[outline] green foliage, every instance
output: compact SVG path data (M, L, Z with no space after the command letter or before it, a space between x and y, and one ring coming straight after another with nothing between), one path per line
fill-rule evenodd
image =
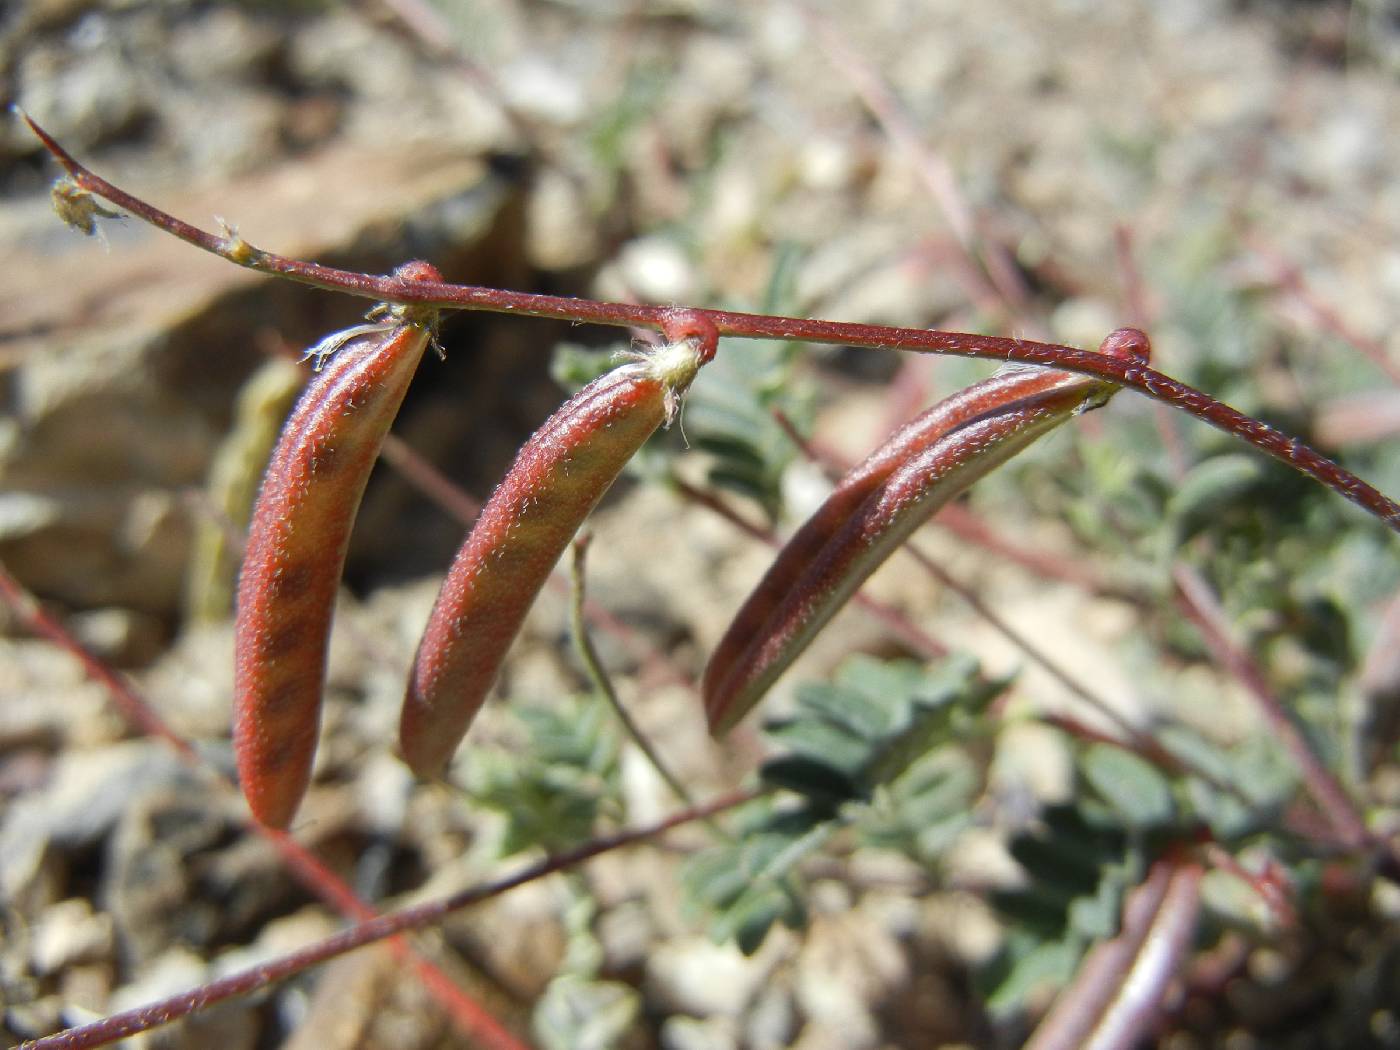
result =
M711 486L737 493L758 503L772 521L779 518L783 509L782 476L798 452L774 414L781 411L798 429L807 430L814 412L816 389L801 379L797 369L802 344L771 340L747 341L741 353L720 353L701 372L687 398L682 419L685 437L693 448L708 454L707 480ZM758 308L765 312L782 312L791 302L790 284L797 259L795 250L778 250L765 298Z
M805 892L795 869L798 863L823 844L841 823L819 806L780 807L768 799L752 805L742 817L735 839L710 848L692 858L682 870L682 887L692 912L710 916L710 935L718 942L734 940L745 954L757 951L775 921L796 929L806 922Z
M730 827L733 837L694 856L683 870L686 899L716 938L756 951L775 922L797 927L806 921L804 871L819 852L833 847L897 851L937 877L949 852L973 824L1013 827L1006 846L1023 871L1023 884L989 894L1005 931L1000 951L978 976L997 1015L1024 1009L1040 990L1071 981L1089 947L1117 935L1124 899L1165 848L1190 848L1207 836L1230 854L1266 856L1301 900L1315 902L1321 864L1284 826L1300 791L1295 763L1266 731L1227 742L1178 723L1155 728L1154 739L1175 761L1157 763L1123 746L1076 744L1073 800L1034 815L997 811L998 798L983 796L986 757L976 745L995 731L982 711L1003 684L983 679L969 661L950 661L929 669L915 663L858 658L845 664L830 682L802 685L793 713L764 727L780 753L763 765L763 782L781 791L749 807ZM979 485L972 497L991 519L1007 522L1046 518L1068 522L1095 570L1132 596L1143 690L1164 693L1183 681L1211 682L1179 671L1211 659L1198 631L1177 605L1171 570L1183 562L1200 572L1220 596L1231 628L1327 764L1364 777L1355 677L1375 625L1364 617L1400 588L1400 568L1385 530L1281 464L1256 455L1211 429L1157 413L1125 394L1100 416L1113 439L1074 427ZM1310 421L1293 403L1264 396L1288 385L1262 382L1261 360L1277 368L1289 345L1251 296L1220 276L1224 260L1217 230L1176 244L1169 277L1157 283L1171 299L1157 344L1173 353L1168 370L1311 443ZM698 379L683 416L689 443L709 454L710 482L755 500L775 519L783 512L781 480L796 451L772 418L775 406L801 422L808 402L795 382L791 348L775 342L742 354L722 354ZM1217 870L1207 882L1206 921L1259 931L1274 921L1257 884ZM1350 451L1364 474L1400 478L1400 451ZM1181 696L1198 710L1214 699ZM1309 366L1284 361L1307 381Z
M625 352L630 349L630 344L619 342L600 349L567 342L562 342L555 347L550 367L551 378L571 394L581 389L589 383L617 366Z
M1231 748L1222 747L1185 726L1167 726L1157 733L1158 742L1192 771L1183 778L1190 809L1222 843L1236 843L1277 826L1285 806L1297 792L1297 774L1294 765L1269 735L1250 735Z
M575 874L564 879L571 892L571 899L563 914L567 940L566 953L562 965L537 1002L532 1013L532 1029L536 1042L545 1050L605 1050L616 1045L638 1018L641 1004L639 992L627 983L599 979L605 951L593 929L598 913L597 904L582 878Z
M781 476L796 455L796 448L773 416L778 409L800 424L811 415L810 403L793 384L793 344L763 341L746 346L744 354L721 354L700 373L687 400L683 418L685 434L692 446L710 456L707 477L710 485L738 493L757 502L771 518L777 518L782 507Z
M940 743L966 736L986 703L1004 689L1006 682L982 679L973 660L956 656L930 669L911 661L883 661L855 656L839 669L832 683L805 684L798 690L796 714L765 724L767 734L790 751L764 765L762 774L766 782L805 794L812 802L823 802L832 808L848 801L869 802L879 786L893 782Z
M951 659L931 670L911 661L883 661L857 656L842 666L831 683L808 683L799 689L795 715L768 723L764 729L787 752L765 763L761 774L766 784L800 796L796 803L767 798L748 808L730 840L694 856L682 872L683 887L694 911L709 917L710 933L718 941L733 939L747 953L757 949L775 921L797 928L805 921L804 895L798 866L837 831L851 825L870 843L936 845L923 834L962 826L976 782L969 765L938 765L937 749L955 739L1005 684L981 678L973 660Z
M871 847L904 853L930 869L936 869L957 838L973 824L972 804L983 786L981 772L971 758L961 749L946 747L924 755L893 781L876 789L869 808L858 827L862 843Z
M474 800L503 814L507 822L501 851L506 855L539 845L558 851L591 839L601 816L618 814L621 810L617 738L612 712L601 698L571 698L553 706L515 706L510 709L525 731L527 742L506 752L496 750L484 751L472 759L470 787Z
M1126 827L1141 831L1168 826L1173 823L1176 813L1171 788L1165 776L1155 767L1142 758L1119 747L1103 744L1096 744L1089 747L1081 758L1081 770L1089 784Z
M1001 950L981 975L991 1011L1001 1015L1021 1008L1029 996L1044 985L1061 985L1071 977L1088 945L1117 934L1124 893L1138 882L1146 868L1146 848L1116 818L1120 815L1104 807L1068 804L1047 809L1037 824L1013 836L1008 848L1025 873L1025 886L992 894L992 903L1008 925L1008 935ZM1128 783L1142 798L1127 807L1135 815L1156 811L1153 804L1141 805L1155 794L1142 770L1118 765L1105 747L1094 762L1100 773Z
M1171 773L1122 747L1097 743L1080 748L1075 762L1082 787L1072 802L1046 809L1037 821L1012 836L1007 848L1023 870L1025 883L1017 889L993 893L991 900L1008 927L1001 951L981 976L994 1014L1020 1009L1037 989L1067 982L1087 947L1117 935L1124 898L1166 846L1196 841L1203 825L1220 846L1235 853L1263 837L1274 857L1289 857L1298 851L1279 829L1285 805L1296 796L1297 778L1292 763L1269 735L1250 735L1231 748L1217 744L1185 726L1173 725L1155 731L1156 740L1182 767ZM1239 882L1232 894L1216 893L1206 904L1232 909L1225 919L1237 923L1261 911L1258 891ZM1309 863L1305 857L1294 857L1293 882Z

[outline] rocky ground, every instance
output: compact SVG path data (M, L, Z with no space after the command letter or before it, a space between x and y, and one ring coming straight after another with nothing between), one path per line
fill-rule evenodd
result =
M1338 332L1393 358L1400 305L1400 15L1387 3L877 2L857 5L410 0L284 5L31 0L0 9L0 89L96 170L183 218L212 228L218 215L259 247L371 272L426 257L453 281L607 298L757 308L784 266L783 312L902 325L1007 332L1091 346L1122 322L1148 326L1164 371L1208 376L1210 362L1279 355L1230 321L1239 298L1324 354L1317 389L1299 389L1290 370L1260 365L1248 397L1282 414L1307 412L1336 448L1372 448L1380 487L1400 489L1400 400ZM0 124L0 561L106 662L123 669L202 758L197 771L127 724L74 661L0 611L0 1039L12 1042L186 988L329 933L340 921L298 887L227 789L232 548L274 419L300 380L270 363L355 320L364 304L246 273L126 219L85 240L52 217L47 194L54 168L16 119ZM968 983L1000 934L982 899L953 885L930 893L919 870L858 857L812 873L808 929L775 932L752 959L709 940L674 892L677 858L705 840L697 831L514 892L453 919L419 945L504 1020L548 1046L721 1048L1015 1045L1024 1022L992 1022ZM372 479L349 559L317 779L295 832L384 908L480 882L500 870L498 817L458 796L414 782L390 751L404 671L461 525L390 463ZM636 484L599 512L591 593L669 665L691 679L767 556L761 546L665 490ZM479 498L561 396L547 365L560 341L607 346L616 333L524 319L466 315L444 325L445 363L427 361L395 430L409 448ZM464 1046L418 982L376 948L133 1043L154 1046ZM1134 676L1131 611L1043 581L935 531L927 542L1019 625L1136 712L1155 699ZM821 351L803 373L820 393L817 438L854 458L923 403L987 372L984 365ZM603 652L644 728L702 798L742 782L762 749L751 730L723 750L709 741L693 694L605 635ZM545 594L500 690L516 702L548 702L584 687L566 648L563 596ZM1001 638L925 578L891 573L875 581L876 593L1000 671L1023 661ZM554 1016L581 900L616 1010L596 1031ZM1003 764L1040 793L1059 791L1056 752L1023 723ZM880 625L852 612L806 663L819 674L852 648L899 651ZM622 781L627 824L670 811L666 788L625 750ZM1253 1046L1254 1001L1169 1044ZM473 732L469 750L518 747L518 728L499 704ZM1018 533L1069 550L1064 524L1036 519L998 495ZM993 842L967 842L968 884L1006 863ZM1103 438L1147 403L1123 398L1095 421ZM1028 672L1021 686L1034 702L1061 704L1057 686ZM888 88L894 127L870 115L872 77ZM786 486L798 506L815 480L797 468Z

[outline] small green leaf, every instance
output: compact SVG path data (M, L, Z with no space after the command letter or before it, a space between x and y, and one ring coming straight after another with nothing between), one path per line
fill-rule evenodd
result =
M1075 896L1093 893L1099 884L1101 875L1100 858L1093 852L1075 848L1075 844L1051 834L1044 836L1017 836L1009 846L1010 853L1022 867L1039 882L1051 882Z
M869 744L846 730L823 719L810 717L806 711L797 717L769 722L764 727L765 733L776 743L791 749L801 755L818 760L854 780L858 778L869 757Z
M1095 744L1088 749L1082 761L1081 767L1086 778L1108 806L1120 815L1128 825L1141 830L1168 825L1175 819L1176 811L1169 783L1155 767L1133 753L1113 745Z
M973 800L981 785L980 771L963 752L949 748L924 757L907 772L890 784L877 789L868 812L861 817L858 826L864 841L877 848L898 850L931 867L937 867L944 854L973 822Z
M1083 947L1077 940L1071 939L1061 942L1035 943L1022 947L1019 955L1010 949L999 973L994 977L993 986L987 999L987 1007L994 1017L1005 1017L1022 1009L1032 995L1047 987L1056 988L1064 986L1073 977L1083 952Z
M798 703L804 710L823 717L836 726L867 741L877 739L890 732L902 712L897 711L898 703L909 691L902 689L872 694L853 685L849 680L850 674L838 674L837 683L803 683L798 690ZM843 665L843 672L849 667L853 660Z
M1172 523L1175 540L1178 544L1214 522L1226 511L1248 504L1253 493L1264 479L1265 471L1258 458L1235 453L1211 457L1194 467L1178 485L1167 506L1167 514Z
M532 1017L532 1029L536 1040L543 1050L611 1050L636 1022L640 1012L641 1000L636 990L621 982L592 980L571 974L564 974L552 980L535 1006Z
M509 752L485 751L474 760L469 776L474 800L503 814L507 820L502 848L506 855L541 845L553 849L568 848L592 837L602 812L619 807L618 747L611 713L599 698L570 699L553 706L516 706L511 711L526 731L527 743Z
M1120 925L1125 886L1105 872L1105 877L1100 880L1092 895L1079 897L1071 902L1068 913L1068 922L1071 929L1089 941L1105 940L1116 935Z
M804 893L795 876L795 865L823 844L841 823L810 807L770 811L763 823L745 830L737 841L721 843L691 858L682 868L681 883L689 902L711 915L710 934L717 941L734 940L745 953L755 952L775 921L797 928L805 921Z
M1074 898L1071 892L1048 881L1044 883L1034 882L1027 888L992 892L990 899L997 912L1020 929L1030 933L1042 940L1055 940L1063 936L1068 926L1068 910Z
M764 783L783 788L805 796L815 802L827 801L832 809L841 803L861 798L861 787L856 781L831 764L801 755L785 755L766 761L759 772Z

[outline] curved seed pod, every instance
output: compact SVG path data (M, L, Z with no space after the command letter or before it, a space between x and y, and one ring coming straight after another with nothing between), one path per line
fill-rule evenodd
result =
M235 690L233 733L240 783L254 816L265 825L287 827L308 785L317 740L327 644L334 603L353 521L378 452L431 335L432 311L377 308L392 319L339 332L308 352L319 368L286 421L264 477L252 517L237 596ZM437 271L426 263L409 263L395 272L409 280L441 281Z
M737 612L710 657L702 681L702 693L707 697L715 693L737 659L741 656L826 543L901 463L947 433L1021 398L1029 397L1074 380L1070 374L1038 368L1013 368L950 395L895 431L886 442L843 476L822 505L790 537L762 579Z
M731 624L706 669L701 690L712 733L724 733L747 712L879 565L936 511L978 479L1075 414L1104 404L1118 388L1103 380L1047 369L1010 369L950 397L904 427L842 480L822 507L793 535ZM1132 329L1119 329L1104 341L1099 352L1145 361L1150 351L1146 336Z
M676 402L713 349L701 340L685 339L667 345L594 381L562 406L523 446L510 470L493 493L447 574L419 647L401 715L400 742L404 759L422 777L440 776L497 677L503 658L546 579L577 529L643 442L675 411Z

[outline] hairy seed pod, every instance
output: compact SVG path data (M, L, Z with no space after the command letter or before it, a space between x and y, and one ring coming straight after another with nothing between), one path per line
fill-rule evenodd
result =
M286 422L267 469L253 512L238 589L233 733L240 783L254 816L267 826L287 827L309 783L318 734L326 654L333 608L353 521L377 455L431 335L431 311L378 308L392 319L339 332L312 349L318 368ZM425 263L409 263L395 272L408 280L441 281L437 271Z
M899 428L886 442L842 478L821 506L790 537L761 580L739 609L707 662L702 683L702 693L708 697L716 691L731 668L826 543L901 463L945 434L1012 401L1051 389L1068 381L1065 373L1036 368L1015 368L1006 371L949 396Z
M501 663L544 582L578 528L639 447L671 414L708 354L691 338L668 344L595 380L560 408L523 446L510 470L494 492L447 573L419 647L402 711L399 740L405 761L422 777L439 777L499 674Z
M949 397L901 429L841 481L821 507L793 535L731 623L706 667L701 691L712 732L720 734L738 722L879 565L937 510L977 480L1073 415L1104 404L1118 388L1106 381L1042 368L1012 368ZM1145 361L1150 350L1145 334L1122 328L1106 338L1099 352Z

